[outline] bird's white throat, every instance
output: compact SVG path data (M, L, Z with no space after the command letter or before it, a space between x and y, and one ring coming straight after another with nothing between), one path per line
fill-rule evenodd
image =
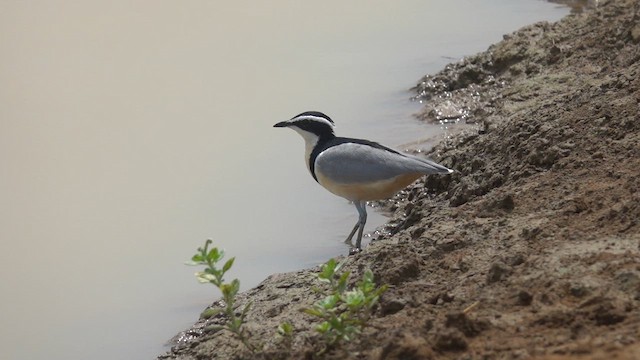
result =
M305 144L305 163L308 170L311 171L309 164L309 160L312 152L318 142L319 138L316 134L303 130L297 127L293 127L291 128L301 135L304 140Z

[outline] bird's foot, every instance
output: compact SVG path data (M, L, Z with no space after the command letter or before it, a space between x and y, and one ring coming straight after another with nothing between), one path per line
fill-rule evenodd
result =
M349 251L349 256L355 255L363 251L362 250L362 249L358 247L351 247Z

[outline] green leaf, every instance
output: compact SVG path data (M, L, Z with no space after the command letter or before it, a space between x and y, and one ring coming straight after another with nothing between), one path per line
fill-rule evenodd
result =
M220 290L225 298L226 299L229 294L231 294L232 287L231 284L225 283L219 285Z
M216 279L212 274L209 274L205 272L196 272L195 275L197 279L200 283L209 283L207 282L215 283Z
M319 301L317 304L321 307L327 310L330 310L335 308L339 300L339 296L336 294L332 295L330 295Z
M358 289L357 289L345 292L342 298L342 300L346 303L349 308L357 308L362 306L365 302L365 297L364 293L360 290Z
M212 262L213 263L217 263L224 255L224 251L220 250L219 249L214 247L214 248L210 250L206 256L207 260Z
M363 273L363 277L362 281L358 283L358 288L360 288L364 293L368 293L374 290L375 288L375 284L373 276L373 274L370 270L366 270L364 274Z
M368 283L373 283L374 281L374 277L373 272L369 269L368 269L364 272L363 277L363 282Z
M205 332L210 332L215 333L224 329L224 326L216 325L211 325L206 327L202 330Z
M222 273L226 273L232 266L234 262L235 258L236 257L233 257L226 261L222 269Z
M279 324L277 331L281 336L290 337L292 336L294 330L292 325L290 323L286 322Z
M316 331L317 331L324 334L324 333L328 332L331 328L331 325L326 321L323 322L319 324L315 327Z
M305 308L301 309L301 311L309 315L317 317L323 317L323 313L324 314L321 310L314 308Z
M228 324L230 328L231 329L235 332L238 332L241 327L243 322L242 319L238 318L232 318L234 319L230 320Z
M334 273L335 273L339 272L346 263L347 259L346 258L343 260L334 267Z
M328 320L329 325L330 323L331 328L335 329L339 331L343 329L344 328L343 323L343 316L338 316L340 317L333 317Z
M238 279L234 279L233 281L232 279L231 285L233 292L234 295L238 293L240 288L240 281Z
M324 280L329 281L333 278L333 274L335 273L336 264L335 259L331 258L328 262L323 265L322 265L320 273L319 272L318 277L321 281Z
M239 290L239 280L235 279L230 283L226 283L220 284L219 288L222 293L224 299L228 304L228 306L232 306L234 299L237 294Z
M253 304L253 301L251 301L245 305L241 313L240 318L243 319L244 319L246 315L250 309Z
M389 287L389 285L388 284L384 284L380 286L377 291L378 294L381 294L387 291Z
M350 272L347 271L342 274L339 279L335 290L339 293L341 293L345 291L347 284L348 277L350 276Z
M217 315L223 312L223 309L219 308L206 308L200 315L200 319L208 319Z
M350 326L346 326L343 332L342 336L343 340L347 341L351 341L353 337L353 335L356 335L360 333L360 331L358 327L353 326L349 325Z
M218 276L220 275L220 271L214 268L212 268L208 267L204 269L203 272L216 276Z

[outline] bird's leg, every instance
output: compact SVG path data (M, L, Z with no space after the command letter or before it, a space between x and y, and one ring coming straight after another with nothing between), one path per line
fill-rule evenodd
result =
M366 206L366 202L364 201L359 201L355 203L357 209L359 213L359 220L358 224L359 224L358 236L357 238L355 247L357 251L361 251L361 242L364 228L367 218Z
M351 246L353 246L352 241L352 239L354 235L360 226L360 220L358 220L347 238L344 243L348 244Z
M361 216L359 216L359 218L354 227L348 236L344 243L348 244L352 247L353 247L352 240L353 237L356 232L361 226ZM359 201L354 201L354 204L360 215L361 211L359 207Z

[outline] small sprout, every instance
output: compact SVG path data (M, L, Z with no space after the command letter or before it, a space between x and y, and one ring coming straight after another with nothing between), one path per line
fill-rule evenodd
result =
M323 335L328 346L330 347L341 341L350 341L366 327L372 314L373 308L381 296L387 289L387 285L376 286L373 274L370 270L365 271L361 280L351 289L347 289L350 273L346 271L340 274L340 269L344 266L344 261L339 263L332 259L323 265L317 277L319 281L328 285L328 290L316 290L325 296L311 307L302 309L304 313L323 320L314 327L317 332Z
M231 258L226 261L220 269L217 264L224 258L224 251L215 247L208 249L212 242L211 240L207 240L204 246L197 249L198 253L192 256L191 261L185 263L189 265L197 266L202 265L206 266L204 270L195 273L197 280L202 283L211 283L221 291L224 305L221 309L208 308L201 314L201 318L206 319L210 318L219 314L224 314L227 319L223 326L213 325L204 329L207 331L217 331L225 329L233 333L250 351L255 352L256 348L248 341L246 332L243 327L246 316L251 307L251 302L245 305L239 316L235 313L235 300L240 288L240 283L238 279L234 279L230 283L226 283L223 276L230 270L234 263L235 258Z
M356 309L362 306L363 306L365 300L365 296L363 292L359 289L355 289L357 290L352 290L344 293L343 297L342 298L343 300L349 308L356 308Z
M286 349L290 352L292 347L293 341L293 335L294 329L292 324L288 322L284 322L279 325L277 329L277 333L280 338L281 344Z
M291 337L293 334L293 327L290 323L286 322L283 323L279 325L277 330L279 335L283 337Z
M330 323L327 321L325 321L319 324L315 327L316 331L317 331L323 334L327 333L331 328L332 327Z

